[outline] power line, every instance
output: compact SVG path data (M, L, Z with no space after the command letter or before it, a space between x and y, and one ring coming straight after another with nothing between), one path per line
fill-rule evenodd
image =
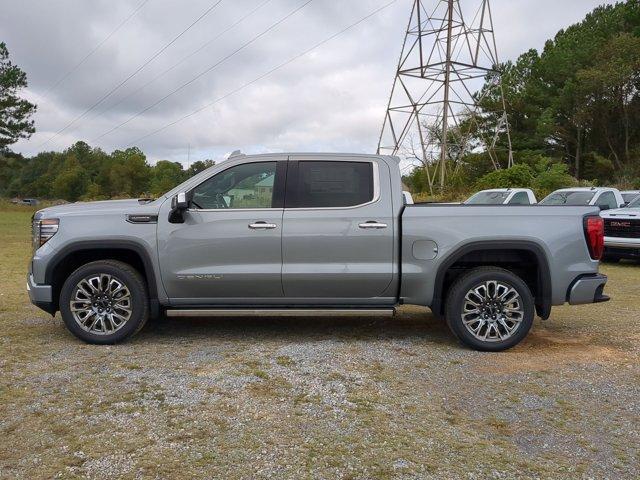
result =
M272 74L327 43L351 29L357 26L398 1L396 0L391 0L391 1L375 10L357 21L317 43L308 49L294 56L289 59L250 81L229 92L213 101L155 130L130 142L127 146L131 146L164 130L179 123L188 118L200 112L209 108L219 102L258 82L264 78Z
M43 95L46 98L48 94L56 88L78 69L82 65L103 45L142 9L150 0L145 0L113 30L89 52L73 67L69 70L45 91Z
M301 5L297 7L279 20L272 24L266 29L223 58L180 86L153 103L138 112L124 121L97 137L91 140L92 143L97 141L120 128L149 110L153 108L178 92L182 90L206 74L210 72L226 61L259 39L284 22L313 1L315 0L308 0Z
M51 137L39 146L39 148L45 145L70 127L85 116L124 85L155 59L159 56L187 32L204 18L224 0L219 0L213 4L194 21L187 27L155 53L131 74L117 85L110 90L97 101L80 115L76 117Z
M91 120L103 115L141 91L168 73L207 47L212 43L234 28L273 0L265 0L249 12L197 49L170 67L151 79L140 87L128 94L120 100L95 116Z

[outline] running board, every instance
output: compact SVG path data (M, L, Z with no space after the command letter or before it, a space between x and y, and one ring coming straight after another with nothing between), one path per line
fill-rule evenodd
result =
M394 315L395 309L391 308L381 309L295 309L257 309L175 309L166 311L167 317L229 317L252 316L264 316L275 317L279 316L290 317L306 316L321 317L344 316L370 316L389 317Z

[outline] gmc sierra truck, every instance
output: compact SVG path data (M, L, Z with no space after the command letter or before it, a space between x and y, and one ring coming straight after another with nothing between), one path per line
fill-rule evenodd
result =
M500 351L516 345L529 333L535 314L547 320L553 305L594 303L609 300L603 293L607 278L597 272L604 247L603 221L596 206L565 207L405 204L398 158L386 156L339 154L275 154L248 156L238 153L154 200L121 200L70 204L39 210L33 217L33 256L26 281L32 303L53 315L59 310L67 328L84 342L108 345L125 339L140 330L147 319L164 314L169 317L265 315L314 316L328 315L391 316L399 304L427 305L437 317L444 318L454 335L467 346L483 351Z
M605 236L605 243L604 260L610 262L617 262L623 259L640 260L640 195L625 207L620 209L606 211L601 213L604 220Z

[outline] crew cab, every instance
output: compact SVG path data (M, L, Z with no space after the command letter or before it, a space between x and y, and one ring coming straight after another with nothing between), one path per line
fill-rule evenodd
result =
M539 205L570 206L579 206L584 205L593 206L597 206L602 210L616 209L624 206L626 202L618 189L605 187L586 187L584 188L570 188L557 190L549 195L540 202Z
M33 219L34 253L28 271L28 292L33 303L53 315L59 310L68 330L87 343L118 343L138 331L149 317L272 315L309 316L333 315L390 316L398 304L429 306L437 317L443 317L456 337L473 349L497 351L512 347L528 334L536 314L547 320L553 305L594 303L609 300L603 293L607 278L597 272L603 247L603 222L596 207L566 207L406 204L403 194L398 158L368 154L300 154L236 155L196 175L156 200L120 200L71 204L38 210Z
M604 220L605 238L605 260L611 262L616 262L622 259L631 259L640 260L640 196L639 196L625 207L620 209L606 211L601 214Z
M473 205L496 205L500 204L505 205L529 205L536 204L537 200L534 193L531 189L519 188L505 188L503 189L495 189L483 190L475 194L463 203Z

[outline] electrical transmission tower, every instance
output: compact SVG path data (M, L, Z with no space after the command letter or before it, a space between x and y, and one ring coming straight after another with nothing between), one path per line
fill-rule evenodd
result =
M507 168L513 165L511 141L500 74L491 8L488 0L467 0L480 3L471 22L466 23L459 0L415 0L413 6L378 146L378 153L398 155L420 162L426 168L430 190L439 177L440 188L444 187L448 168L457 168L463 155L479 149L488 153L496 170L501 168L497 150L501 135L506 137ZM492 104L498 106L490 111L478 107L488 94ZM487 132L488 123L493 131ZM484 89L485 79L489 83Z

